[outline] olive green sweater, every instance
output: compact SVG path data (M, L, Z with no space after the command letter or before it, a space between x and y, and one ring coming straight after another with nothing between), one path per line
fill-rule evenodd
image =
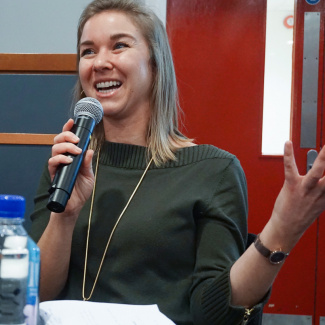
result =
M229 271L231 266L245 250L247 235L247 202L245 177L237 157L208 144L179 149L176 154L177 160L158 168L152 164L139 188L117 227L108 251L91 301L131 304L158 304L160 311L179 325L232 324L239 324L243 321L244 308L230 305L231 291L229 277ZM101 150L93 214L91 226L86 285L86 297L90 292L109 236L112 228L138 182L147 164L145 147L106 142ZM73 238L70 270L65 289L58 298L63 299L82 299L82 287L87 229L90 206L89 201L83 208L76 225ZM45 168L35 200L35 210L31 217L32 223L30 234L37 242L47 225L50 213L46 207L50 182L49 173ZM261 303L256 309L263 308Z

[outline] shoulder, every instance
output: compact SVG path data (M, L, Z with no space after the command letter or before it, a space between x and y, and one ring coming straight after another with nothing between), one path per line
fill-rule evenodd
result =
M236 156L225 150L219 148L215 146L208 144L204 144L200 145L194 145L178 149L176 155L177 159L187 159L188 162L196 163L202 161L206 161L211 159L218 160L225 160L227 161L238 160Z
M224 150L212 145L205 144L201 145L197 145L180 148L175 152L176 159L171 161L166 162L163 166L153 168L163 169L167 170L175 169L177 170L188 175L196 175L200 178L213 178L214 180L226 177L228 173L242 174L243 172L239 161L236 156Z
M179 155L188 154L186 153L193 154L200 154L201 158L205 159L208 158L217 158L232 159L237 158L232 154L227 151L210 144L195 144L194 142L190 141L185 141L183 142L175 143L176 153Z
M219 180L221 175L223 179L232 179L241 180L241 183L245 179L245 175L243 169L239 160L235 155L225 150L209 144L203 144L201 145L191 146L179 150L178 154L176 155L177 159L176 164L185 165L192 165L194 170L202 175L206 174L210 177L217 177Z

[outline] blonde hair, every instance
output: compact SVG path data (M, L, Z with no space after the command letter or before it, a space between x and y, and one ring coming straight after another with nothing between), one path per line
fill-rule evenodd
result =
M93 16L102 12L112 10L122 12L129 16L132 20L140 29L148 45L150 53L150 61L153 73L153 84L151 94L151 117L149 123L147 136L148 154L152 158L157 166L169 160L175 160L175 150L184 142L192 141L179 132L179 114L182 112L179 106L177 85L172 56L165 27L156 15L139 0L94 0L85 8L80 18L78 27L77 58L78 63L80 59L80 40L85 23ZM97 150L105 140L103 125L101 121L96 127L90 144L93 149ZM75 102L85 97L79 79L75 88Z

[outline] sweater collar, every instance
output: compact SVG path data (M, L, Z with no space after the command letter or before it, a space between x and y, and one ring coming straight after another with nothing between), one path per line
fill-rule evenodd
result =
M147 148L142 146L111 142L105 141L101 149L100 158L100 164L121 168L140 169L144 169L149 161L147 158ZM159 168L165 168L178 167L198 162L198 161L210 158L228 156L230 154L211 145L202 144L204 145L191 146L179 149L175 152L176 157L176 161L169 161ZM153 169L158 168L153 163L150 168Z

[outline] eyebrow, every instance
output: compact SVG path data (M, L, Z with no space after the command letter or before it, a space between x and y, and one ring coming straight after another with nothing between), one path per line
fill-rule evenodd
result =
M120 33L112 35L111 35L110 39L112 40L116 40L124 37L133 39L134 41L135 39L135 37L130 34L126 33Z
M126 38L130 38L135 41L136 39L135 37L129 34L125 33L117 33L119 34L114 34L110 36L110 40L116 41L116 40L126 37ZM80 47L82 46L93 45L94 43L94 42L90 40L87 40L85 41L81 43L80 42Z

